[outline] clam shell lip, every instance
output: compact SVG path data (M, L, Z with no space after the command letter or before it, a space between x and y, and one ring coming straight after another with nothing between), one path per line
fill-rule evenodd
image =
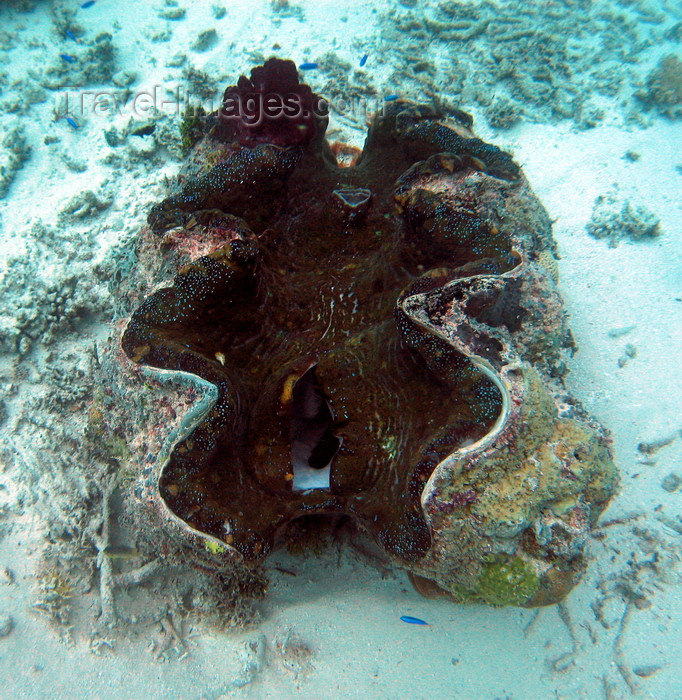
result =
M421 499L422 508L426 515L427 509L427 502L437 494L436 481L443 478L445 472L454 471L458 462L472 454L482 451L494 442L498 435L503 431L507 424L511 410L511 398L509 388L502 378L485 359L470 356L469 360L498 387L502 397L502 407L497 419L489 432L477 441L457 449L445 457L441 462L437 464L423 488ZM510 370L515 365L506 365Z
M438 480L442 479L446 472L455 470L457 462L475 453L480 452L492 444L506 426L511 412L511 393L504 375L519 368L518 363L509 362L498 372L487 359L471 354L467 359L499 389L502 399L502 406L498 416L490 431L478 440L455 450L438 463L427 480L422 491L420 502L428 522L427 504L437 493L436 485ZM408 305L426 297L428 293L407 296L402 302L403 311L416 323L444 340L460 351L462 350L448 337L431 324L425 322L409 309ZM512 251L518 259L518 264L496 277L509 278L523 274L527 267L527 261L519 251L513 248ZM489 275L473 275L452 282L445 286L456 286L464 280L483 279L490 277Z
M421 502L422 508L426 514L426 503L433 495L436 489L435 484L445 471L454 468L457 461L469 455L482 450L492 443L505 427L507 423L511 408L511 398L509 388L498 371L485 359L474 355L468 355L469 361L497 387L502 397L502 406L498 416L490 431L478 440L455 450L437 464L426 483L422 491ZM425 322L405 307L405 303L427 295L412 295L403 300L403 310L416 323L455 347L458 351L462 350L451 339L432 325ZM514 367L510 363L507 368ZM487 277L478 275L475 277Z
M244 559L243 555L234 547L225 541L214 536L192 527L185 521L174 513L162 497L159 490L159 486L157 481L156 492L158 500L161 504L164 512L168 518L183 530L197 538L220 546L221 550L228 552L242 561ZM226 526L226 535L229 535L229 528Z
M342 204L352 209L359 209L368 203L373 193L369 189L361 188L340 188L333 191L333 195L340 200Z
M179 370L164 369L147 366L142 368L143 372L156 378L165 378L184 381L206 392L206 396L195 403L183 418L179 427L167 437L156 461L155 470L153 495L167 517L181 529L202 540L219 545L227 552L239 558L243 558L241 553L225 541L192 527L172 511L161 494L159 478L169 461L173 450L176 445L189 436L196 427L201 423L217 402L219 395L217 386L197 375ZM230 533L226 530L226 535Z

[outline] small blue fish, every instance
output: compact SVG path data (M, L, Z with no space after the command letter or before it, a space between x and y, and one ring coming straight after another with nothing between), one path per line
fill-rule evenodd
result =
M75 63L77 59L73 56L68 54L60 54L60 57L65 61L69 63Z
M95 0L88 0L80 5L82 9L86 9L91 7L95 4Z
M68 38L75 42L77 41L76 37L73 33L72 30L67 28L65 32L65 33L67 37Z
M299 65L299 70L313 70L318 68L318 63L312 62L305 62Z
M76 130L80 127L79 126L73 118L69 116L66 116L65 119L70 126L75 130Z
M430 624L420 618L404 615L400 617L401 622L402 621L409 624L422 625L428 625Z
M390 94L384 97L385 101L389 102L398 100L400 98L400 94Z
M361 58L359 62L359 66L362 67L366 64L368 58L368 54L364 54Z

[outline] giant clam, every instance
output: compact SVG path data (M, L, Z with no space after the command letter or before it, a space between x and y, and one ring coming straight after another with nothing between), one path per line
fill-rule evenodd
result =
M386 104L373 119L362 154L352 167L340 167L324 137L328 119L323 102L298 79L294 63L272 58L226 91L222 108L207 118L203 136L188 158L175 193L153 208L148 221L160 244L169 231L211 242L176 274L172 284L150 294L132 315L121 342L129 359L152 368L195 375L217 387L217 399L159 467L156 497L176 525L223 547L229 557L257 563L287 536L287 524L304 515L349 514L397 564L406 569L421 593L499 604L538 605L559 601L582 573L584 538L613 493L617 479L605 431L568 396L562 382L562 353L572 344L552 271L554 245L548 216L510 155L474 136L468 115L400 100Z

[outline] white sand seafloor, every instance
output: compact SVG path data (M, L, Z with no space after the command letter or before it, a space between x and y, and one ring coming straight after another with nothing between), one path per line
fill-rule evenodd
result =
M218 631L199 621L183 629L183 653L158 656L151 651L158 626L140 625L127 635L103 634L94 639L85 620L96 619L97 610L84 610L67 636L34 608L44 532L40 509L25 501L20 483L21 460L0 463L0 572L0 613L0 620L12 617L11 631L0 639L0 699L19 698L333 698L643 698L682 698L682 488L667 491L661 484L670 473L682 476L682 122L651 114L640 127L609 117L585 131L568 120L552 124L520 122L504 131L491 128L476 105L462 103L474 115L477 135L513 153L552 219L560 257L560 287L579 351L569 360L568 388L611 433L622 485L601 520L608 523L587 546L588 572L563 605L534 610L461 605L419 597L401 571L386 571L348 547L300 558L279 550L268 559L270 585L257 622L243 630ZM13 274L6 261L22 254L34 256L35 274L47 280L64 280L63 250L89 248L91 256L78 264L97 266L113 246L132 239L144 223L149 207L164 196L164 177L173 177L182 162L163 149L130 142L111 147L102 135L112 124L122 130L131 116L88 117L77 130L52 116L57 92L48 90L47 101L0 115L3 133L20 124L32 152L0 202L0 274L5 280ZM372 61L382 51L376 22L397 3L292 1L304 14L274 20L270 2L179 2L188 9L182 20L160 20L158 13L174 4L100 0L75 16L85 30L84 42L101 31L111 32L117 52L116 69L134 71L133 92L179 81L182 69L165 64L176 53L186 53L190 64L212 75L222 89L272 53L300 62L318 59L331 49L354 66L366 52L369 81L385 95L405 89L389 82L394 66ZM40 394L54 361L108 336L111 326L100 320L54 336L54 355L39 342L18 361L15 353L0 354L0 379L8 415L0 429L3 456L17 450L29 461L40 463L42 446L49 437L19 421L21 404ZM78 47L53 32L49 2L35 2L27 12L8 3L0 9L0 31L15 35L7 51L1 100L18 99L26 83L16 83ZM596 197L614 190L634 206L644 206L660 219L660 237L611 247L586 233ZM59 213L84 189L112 202L99 213L76 219ZM362 145L364 123L331 118L340 138ZM206 52L191 52L189 46L200 32L215 26L218 42ZM651 68L665 52L680 53L679 43L652 47L640 59ZM670 438L670 443L646 455L637 446ZM51 240L36 241L37 222L53 233ZM425 619L427 626L404 624L401 614ZM312 70L305 78L318 90L324 79ZM228 14L216 21L211 6L224 5ZM169 29L167 41L151 41L152 34ZM4 324L11 304L4 299L0 311ZM83 416L65 414L63 421L83 421ZM167 120L174 130L179 122L174 114Z

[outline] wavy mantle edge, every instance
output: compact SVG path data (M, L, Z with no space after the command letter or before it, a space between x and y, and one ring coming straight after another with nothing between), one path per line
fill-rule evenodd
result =
M195 374L179 370L160 369L144 365L141 368L144 374L162 381L168 380L179 385L188 385L206 394L191 406L181 420L179 425L165 440L153 467L154 495L164 514L183 531L205 542L210 542L220 547L222 554L231 556L242 562L248 561L237 549L223 540L191 527L171 510L160 492L160 479L171 458L174 447L187 438L209 413L218 401L219 393L217 385ZM456 449L441 460L434 468L422 490L420 501L423 516L432 536L433 533L431 513L434 501L443 501L436 496L436 484L454 474L459 463L477 452L482 452L494 444L495 440L507 427L511 413L512 396L511 383L505 380L505 375L522 369L522 362L508 362L501 371L496 370L487 360L475 355L466 355L469 362L492 382L498 389L502 398L502 406L499 414L490 430L475 442ZM432 325L424 322L405 308L408 303L427 296L429 292L412 294L399 301L400 306L413 322L449 344L458 351L463 350L452 339ZM480 274L462 277L445 284L439 291L471 280L497 278L518 274L528 264L521 255L517 266L498 275ZM173 278L154 286L153 292L173 286ZM200 256L187 264L192 264L204 256ZM131 318L120 335L125 333Z

